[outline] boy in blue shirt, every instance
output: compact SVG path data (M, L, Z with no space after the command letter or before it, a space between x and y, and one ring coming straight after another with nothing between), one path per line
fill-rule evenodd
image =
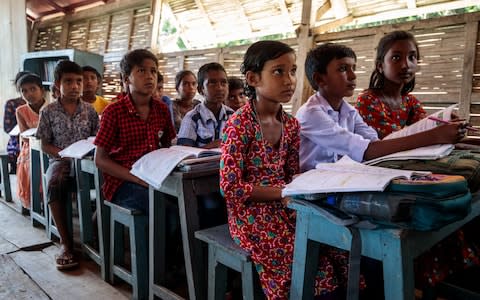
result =
M228 81L226 72L223 66L217 63L209 63L200 67L198 74L198 92L205 97L205 101L196 106L192 110L187 113L182 121L178 136L177 144L205 148L218 148L220 145L220 140L225 124L229 117L235 111L223 104L227 98L228 94Z
M335 162L345 154L357 161L369 160L396 152L437 144L454 144L464 136L463 124L459 122L440 126L427 131L400 138L385 140L379 140L376 131L365 123L355 108L345 101L343 97L351 97L356 87L356 77L355 72L356 56L353 50L343 45L328 43L314 48L308 53L305 63L306 75L313 89L317 91L299 110L296 115L301 127L300 136L301 140L300 151L300 167L302 172L315 168L316 164L320 162Z

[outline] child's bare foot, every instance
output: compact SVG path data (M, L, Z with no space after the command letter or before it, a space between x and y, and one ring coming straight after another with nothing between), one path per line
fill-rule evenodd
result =
M58 270L69 270L74 268L78 266L78 262L75 258L73 253L69 250L68 250L63 246L62 246L59 254L55 256L56 266Z

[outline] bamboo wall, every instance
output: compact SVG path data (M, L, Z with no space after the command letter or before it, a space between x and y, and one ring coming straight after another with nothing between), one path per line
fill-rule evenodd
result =
M459 111L462 116L470 116L471 122L476 126L480 126L480 32L479 28L480 12L462 15L445 17L341 32L317 35L312 27L314 45L326 42L342 43L352 48L357 53L357 89L353 98L362 90L367 87L375 54L374 47L383 34L398 29L407 30L413 33L417 39L421 55L420 68L416 76L417 83L414 93L428 108L443 107L453 103L459 103ZM67 46L99 53L105 55L105 67L103 93L107 98L112 98L120 89L118 64L125 51L137 48L148 48L150 44L149 6L146 4L93 18L88 18L68 23ZM223 64L230 76L239 76L239 70L243 55L248 45L232 47L158 54L160 61L160 70L165 76L165 93L175 98L174 79L176 72L183 69L188 69L196 72L202 64L215 61ZM47 26L39 26L34 50L58 49L65 24L61 22ZM298 48L296 38L284 41L296 49ZM311 92L303 95L302 101L306 100Z

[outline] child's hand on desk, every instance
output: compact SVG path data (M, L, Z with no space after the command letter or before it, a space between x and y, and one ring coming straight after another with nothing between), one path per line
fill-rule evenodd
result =
M462 122L452 122L452 123L439 126L431 130L433 134L438 137L438 144L454 144L463 139L466 133L466 127L465 129L466 124Z

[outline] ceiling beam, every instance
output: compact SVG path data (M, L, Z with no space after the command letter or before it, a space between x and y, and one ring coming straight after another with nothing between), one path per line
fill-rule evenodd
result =
M331 2L332 7L336 19L341 19L346 17L349 15L346 2L344 1L346 0L335 0Z
M330 10L332 6L330 0L328 0L322 4L317 10L316 12L316 16L315 21L320 21L321 17Z
M46 0L46 1L50 6L54 7L57 12L61 12L66 13L66 11L64 7L60 6L55 2L52 0Z
M351 15L346 17L339 19L334 20L334 21L323 24L312 29L313 34L315 35L330 31L331 30L338 27L351 22L355 19L351 16Z
M289 12L285 3L285 0L277 0L277 2L279 5L280 11L281 9L282 17L286 20L284 21L290 23L287 25L291 27L292 29L293 27L292 19L290 16Z
M409 9L413 9L417 8L416 1L417 0L406 0L407 4L407 8Z

